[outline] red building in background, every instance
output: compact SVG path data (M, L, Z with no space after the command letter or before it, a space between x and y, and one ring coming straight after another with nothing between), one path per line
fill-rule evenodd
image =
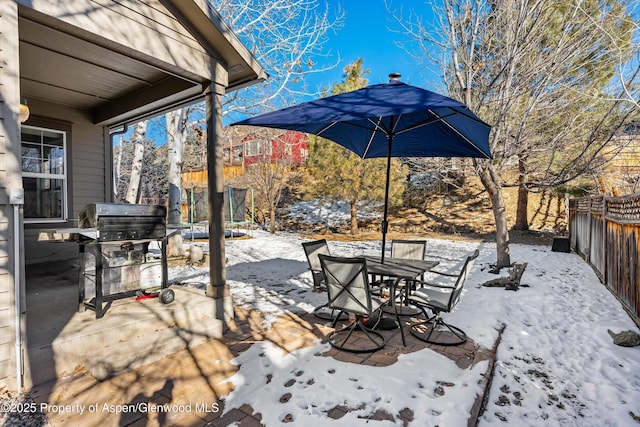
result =
M239 141L231 141L231 147L225 149L224 153L225 159L225 165L245 167L263 160L268 159L272 162L285 162L294 165L302 165L305 161L308 155L308 139L306 134L295 131L280 131L267 133L263 135L253 134L248 135Z
M233 135L226 135L224 153L224 178L227 183L232 179L243 175L247 169L259 162L267 161L271 163L284 163L293 167L302 166L308 157L309 144L307 135L302 132L267 129L248 134L244 136L233 138ZM206 197L202 196L203 190L205 195L208 182L208 172L206 166L185 170L181 174L183 192L182 203L182 219L193 223L195 217L189 214L195 211L203 212L205 208L194 206L194 194L199 194L197 203L206 203Z

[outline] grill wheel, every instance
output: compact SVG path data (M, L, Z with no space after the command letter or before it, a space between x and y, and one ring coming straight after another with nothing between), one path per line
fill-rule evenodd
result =
M173 302L175 298L175 294L173 290L168 288L164 289L160 292L160 301L164 304L169 304Z

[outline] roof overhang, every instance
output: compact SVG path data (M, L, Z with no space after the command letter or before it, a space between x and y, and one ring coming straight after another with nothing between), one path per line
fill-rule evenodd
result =
M188 23L188 29L200 43L213 56L218 58L225 63L228 71L227 91L233 91L265 80L268 76L253 56L222 19L218 13L214 10L209 1L203 0L186 1L180 0L161 0L170 11L184 23Z
M266 75L248 51L205 0L159 0L147 2L132 2L127 8L120 2L113 2L101 9L94 3L81 0L58 2L32 0L19 2L20 76L20 94L35 106L39 103L58 104L86 111L93 123L109 125L130 121L201 99L208 87L213 84L218 92L231 91L263 80Z

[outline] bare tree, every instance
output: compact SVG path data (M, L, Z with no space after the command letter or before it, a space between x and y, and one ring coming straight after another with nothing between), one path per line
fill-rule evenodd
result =
M301 96L315 94L318 90L305 85L305 75L324 71L337 65L332 52L325 50L323 46L330 33L340 28L343 18L342 10L331 10L326 3L316 0L208 0L243 42L247 45L270 78L262 84L231 92L225 97L222 112L223 116L235 113L249 114L292 103ZM169 201L170 223L179 223L179 216L181 185L179 179L183 161L184 140L188 135L187 126L194 130L204 125L205 110L203 102L182 110L165 115L169 134ZM134 165L129 186L132 194L138 195L142 161ZM134 203L137 197L130 197L128 192L127 199ZM138 152L136 159L141 158L143 153ZM182 248L177 243L174 248ZM276 199L270 199L270 205ZM136 147L142 149L142 145Z
M528 229L527 198L529 191L539 191L569 182L582 175L595 174L613 157L614 152L609 148L616 134L630 118L633 110L626 107L611 90L611 76L617 62L630 60L629 50L620 51L610 39L614 36L616 43L629 45L632 35L631 17L627 14L624 1L612 1L604 8L597 2L584 0L570 3L570 7L557 3L539 2L534 13L537 18L529 22L526 17L515 21L525 27L526 39L520 40L520 64L515 71L517 82L513 96L515 100L506 119L510 123L513 142L509 144L518 160L518 184L519 192L517 217L514 229ZM511 13L501 19L514 20ZM531 17L530 11L522 13Z
M168 224L173 225L181 225L182 221L181 217L182 203L182 182L181 178L184 149L184 145L187 138L187 130L188 108L179 108L179 109L165 113L169 169L168 174L169 193L168 196ZM167 250L169 256L179 256L184 255L181 233L176 233L169 237Z
M640 24L637 19L631 21L632 28L629 30L634 33L634 37L630 40L624 40L622 41L597 19L593 19L593 25L597 26L604 35L608 37L613 49L617 49L620 60L617 64L614 82L617 91L620 95L620 99L633 105L635 109L640 110L640 41L639 36L640 33ZM640 10L640 4L637 2L631 2L627 7L628 15L637 17ZM632 60L628 60L627 55L630 55Z
M341 27L343 18L342 10L331 11L327 4L314 0L275 0L266 2L261 0L209 0L238 36L249 48L270 76L269 80L263 84L232 92L225 97L222 114L226 115L239 112L250 113L293 102L300 96L314 94L317 90L309 89L305 83L305 76L311 73L318 73L337 66L337 62L328 62L332 53L323 49L329 33ZM178 212L179 202L178 195L181 188L179 177L183 161L182 156L187 135L188 122L195 119L198 124L202 122L203 104L198 104L186 109L182 109L166 114L169 148L169 212ZM274 173L269 182L261 182L268 203L274 210L282 190L280 180L288 175L287 166L278 161L258 174L264 180L270 171ZM177 219L170 217L170 222ZM195 131L198 126L192 126Z
M117 194L117 190L122 174L122 168L123 146L123 136L119 134L118 143L114 148L114 152L115 160L113 176L113 188L115 193Z
M244 153L247 162L244 181L255 190L257 206L267 212L269 220L269 231L274 234L277 229L277 210L284 192L293 184L302 173L300 166L294 157L295 144L302 144L296 132L265 128L247 127L232 127L225 130L231 139L244 141L254 147L255 152Z
M592 21L596 20L621 40L628 39L629 20L622 2L612 1L605 7L595 0L585 0L560 2L547 0L525 1L445 0L442 7L434 7L440 19L436 24L441 30L434 33L417 15L408 21L398 20L405 30L411 33L423 52L431 51L434 46L448 55L441 63L449 94L462 100L493 126L491 148L495 157L494 161L475 161L476 171L491 200L496 225L497 265L502 267L510 264L507 219L502 189L505 184L501 173L517 169L522 207L519 222L526 224L526 194L533 185L540 187L566 182L594 165L602 163L603 148L629 115L617 103L606 103L602 94L608 83L613 63L619 59L602 33ZM433 34L446 34L441 39L434 38Z
M144 147L144 143L146 136L147 121L142 121L135 124L133 140L135 145L134 155L131 168L129 183L125 198L125 201L132 204L137 203L139 199L141 175L143 168Z
M167 199L167 150L166 145L157 146L154 141L146 139L143 142L143 158L141 162L143 166L143 172L140 176L139 187L136 203L149 204L164 204ZM114 197L117 202L127 202L125 198L129 189L129 184L131 173L133 169L133 162L138 144L128 139L123 139L120 144L114 147L114 158L119 159L118 174L114 187Z
M444 37L440 39L435 39L430 30L430 25L424 24L420 16L412 15L411 19L405 20L396 15L398 24L416 40L421 51L429 53L434 45L438 47L440 52L446 52L450 57L441 61L450 95L463 100L469 107L490 123L496 123L483 116L481 109L488 100L475 88L486 68L481 60L479 48L489 30L487 11L491 9L487 2L480 0L444 0L444 8L433 6L439 12L436 27ZM476 171L491 200L496 227L497 267L510 266L509 243L506 210L502 189L502 180L493 162L474 160ZM497 143L502 137L500 129L493 128L491 146L495 156ZM492 111L504 111L505 107L496 103L492 105Z
M261 85L256 85L230 94L225 97L223 108L224 115L240 112L251 114L289 104L302 97L317 94L320 88L309 88L305 82L305 76L312 73L319 73L335 67L339 60L333 60L333 53L323 47L330 33L341 28L344 17L342 9L332 10L326 3L316 0L210 0L225 20L256 57L258 61L269 75L269 80Z

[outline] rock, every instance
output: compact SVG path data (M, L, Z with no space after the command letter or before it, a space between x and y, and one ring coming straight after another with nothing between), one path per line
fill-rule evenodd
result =
M189 261L193 264L200 264L203 262L204 258L204 250L201 246L195 245L191 245L189 248Z
M613 338L614 344L621 346L629 347L640 346L640 335L630 330L617 333L612 332L614 331L608 330L609 335Z

